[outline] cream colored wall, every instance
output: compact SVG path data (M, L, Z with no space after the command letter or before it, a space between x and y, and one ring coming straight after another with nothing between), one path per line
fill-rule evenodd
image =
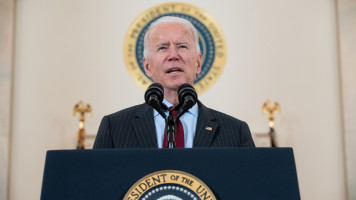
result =
M228 0L212 1L197 0L195 1L183 1L197 6L209 13L219 22L225 34L228 50L228 56L225 69L217 83L198 98L206 105L247 121L252 132L264 132L268 131L266 117L261 115L261 105L268 98L279 101L282 107L282 114L277 116L276 126L279 142L282 146L290 146L294 148L302 199L346 199L340 106L336 31L335 4L333 0L323 1L295 0L291 1L276 0L272 1L232 1ZM37 0L27 1L19 0L16 7L15 66L13 130L12 134L10 196L10 200L38 199L40 195L45 154L48 149L69 149L75 146L77 126L77 119L72 116L72 109L75 103L82 100L92 105L94 112L92 117L88 118L86 126L88 133L95 133L103 116L126 107L143 102L143 92L130 78L123 62L123 44L126 31L135 18L143 11L153 6L167 1L148 1L142 0L120 1L109 1L65 0L43 1Z
M356 1L344 0L337 0L338 10L338 18L340 54L341 81L342 89L343 125L345 136L345 146L347 171L348 191L348 197L353 200L356 199L356 149L356 94L355 90L356 80L356 58L355 60L356 51Z
M12 82L13 56L14 22L14 10L15 12L14 0L2 0L0 3L0 199L7 199L8 189L8 184L7 184L9 177L10 142L11 140L10 134L11 130L10 127L11 112Z

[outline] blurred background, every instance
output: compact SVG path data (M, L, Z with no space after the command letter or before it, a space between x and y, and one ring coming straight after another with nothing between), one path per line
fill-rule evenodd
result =
M180 1L199 7L214 18L220 26L225 36L227 48L227 60L222 74L215 84L198 97L207 106L226 113L247 122L254 136L268 132L268 117L261 113L262 104L269 98L280 103L283 112L275 115L276 139L280 147L293 147L296 162L301 198L307 200L323 199L333 200L356 199L356 6L356 0L243 0L229 1L184 0ZM46 151L56 149L75 149L77 140L78 116L73 116L73 106L81 100L91 105L93 112L91 117L87 116L85 126L89 141L94 138L103 116L133 105L144 103L143 91L130 76L124 62L123 51L125 36L132 23L141 13L158 4L170 2L165 0L150 1L144 0L107 0L103 1L89 0L0 0L0 200L39 199L40 195Z

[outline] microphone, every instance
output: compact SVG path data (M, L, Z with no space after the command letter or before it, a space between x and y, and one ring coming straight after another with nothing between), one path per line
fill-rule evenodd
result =
M166 115L164 111L164 110L168 110L167 106L166 105L162 103L164 94L164 90L162 85L158 83L154 83L150 85L146 91L144 96L146 103L152 107L165 119L166 119Z
M187 84L182 84L178 89L178 98L181 106L179 111L176 117L176 119L179 119L180 115L181 116L192 107L194 106L197 101L197 94L194 88L194 87L189 84L185 83Z

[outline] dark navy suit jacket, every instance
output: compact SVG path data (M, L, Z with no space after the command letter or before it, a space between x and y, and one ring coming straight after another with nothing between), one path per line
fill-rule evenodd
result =
M154 118L153 117L153 109L145 103L143 104L134 106L104 117L101 122L95 141L93 148L158 148L157 141ZM198 101L199 110L196 130L193 147L253 147L255 146L247 123L225 114L208 108Z

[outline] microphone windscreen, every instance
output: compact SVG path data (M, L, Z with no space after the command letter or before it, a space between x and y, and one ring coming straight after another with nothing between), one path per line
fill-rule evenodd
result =
M163 86L159 83L152 83L148 88L145 93L145 96L144 97L146 102L148 102L151 96L155 95L159 99L156 99L160 102L162 102L164 97L164 91Z
M178 97L180 104L183 104L185 102L186 98L188 98L194 101L194 105L197 100L197 94L193 86L187 83L180 85L178 89Z

